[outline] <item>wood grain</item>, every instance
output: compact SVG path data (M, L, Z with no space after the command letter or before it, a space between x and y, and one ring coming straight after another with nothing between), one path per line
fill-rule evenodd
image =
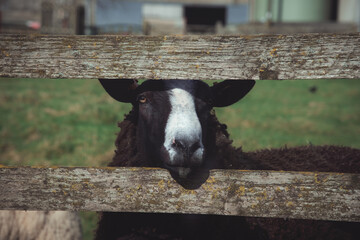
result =
M280 35L217 36L85 36L52 36L30 35L0 35L0 77L21 78L115 78L124 79L128 78L139 79L190 79L207 80L242 79L280 79L348 79L360 78L360 32L351 34L314 34Z
M195 190L186 190L176 183L165 169L143 168L42 168L20 167L18 168L0 168L0 209L51 210L118 211L135 212L178 213L213 214L264 217L349 221L360 222L360 174L325 173L224 170L212 170L208 179L201 187Z

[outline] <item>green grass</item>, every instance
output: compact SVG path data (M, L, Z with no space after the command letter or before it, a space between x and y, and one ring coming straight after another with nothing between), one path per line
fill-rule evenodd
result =
M285 145L292 146L310 144L318 145L325 144L343 145L360 148L360 80L309 80L307 81L258 81L252 91L241 101L229 108L217 109L216 111L220 120L227 123L231 136L234 140L234 145L241 146L246 150L253 150L261 148L281 147ZM310 93L309 88L316 86L317 90L315 93Z
M96 80L0 79L0 164L13 166L36 165L48 166L52 165L63 166L104 166L111 160L114 148L115 135L119 130L116 125L130 109L129 105L117 103L108 96ZM315 145L326 144L342 145L360 148L360 80L314 80L310 81L258 81L253 90L240 102L230 107L215 109L220 120L227 125L236 146L242 146L246 150L252 150L262 148L303 145L311 143ZM84 225L85 239L91 239L97 217L95 213L85 212L80 214ZM313 86L317 86L317 91L312 94L308 89Z

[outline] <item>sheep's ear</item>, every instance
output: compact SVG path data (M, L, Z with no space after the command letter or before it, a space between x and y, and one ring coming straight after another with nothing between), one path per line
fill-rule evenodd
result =
M118 101L127 103L131 103L134 101L135 97L135 90L138 86L135 80L131 79L99 79L100 82L108 94L113 98Z
M225 80L225 81L215 84L211 87L211 89L213 97L213 106L216 107L223 107L228 106L235 103L245 96L252 88L255 84L255 80Z

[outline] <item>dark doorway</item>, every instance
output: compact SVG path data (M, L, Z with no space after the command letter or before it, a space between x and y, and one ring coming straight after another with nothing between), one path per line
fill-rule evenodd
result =
M85 10L84 6L78 6L76 12L76 34L79 35L84 35L85 33Z
M186 31L192 33L214 33L216 24L221 24L224 26L226 23L226 7L216 6L212 7L192 6L184 6L184 13L186 21Z
M337 15L338 15L337 9L338 11L339 4L338 0L331 0L330 3L331 4L330 7L330 21L336 22L338 17Z

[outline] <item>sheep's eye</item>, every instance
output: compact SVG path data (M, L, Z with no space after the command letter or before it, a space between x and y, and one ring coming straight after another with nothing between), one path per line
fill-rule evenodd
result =
M147 102L147 98L146 97L142 95L143 96L139 96L138 101L141 103L146 103Z

